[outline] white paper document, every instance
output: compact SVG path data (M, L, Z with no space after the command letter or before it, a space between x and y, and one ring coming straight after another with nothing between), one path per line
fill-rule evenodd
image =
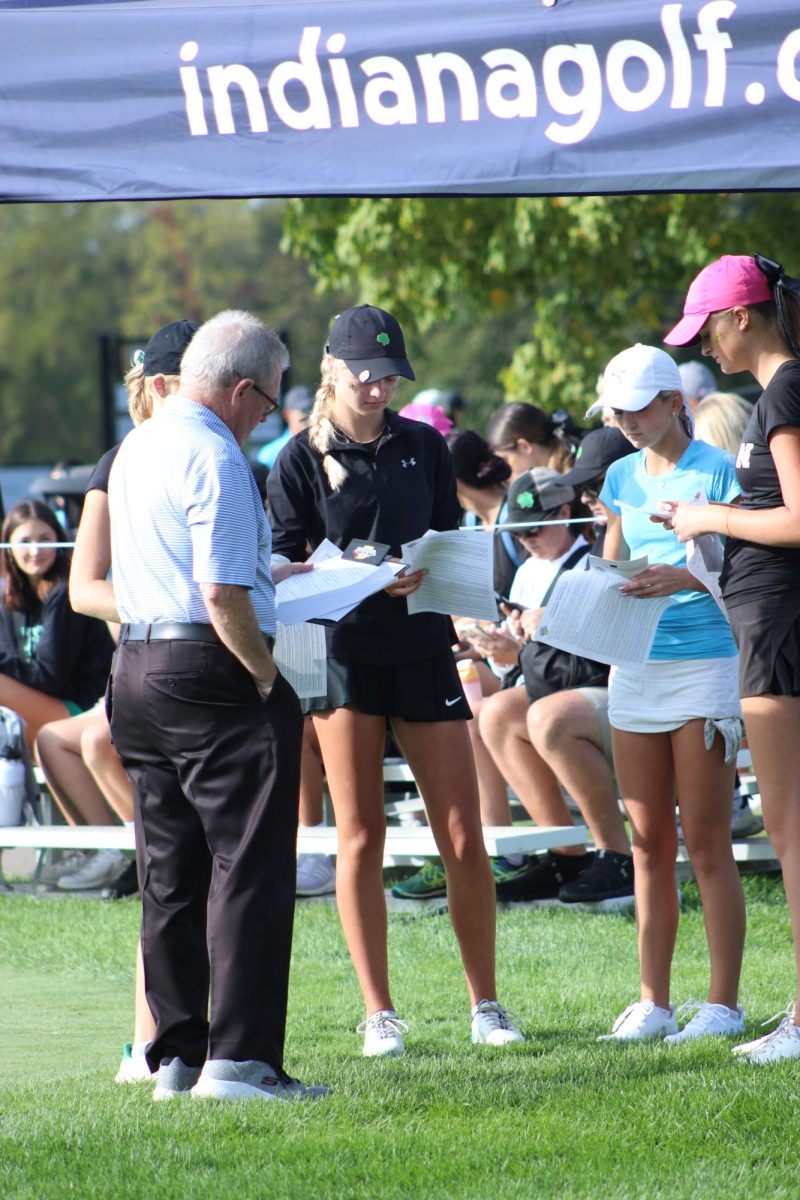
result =
M493 580L493 531L464 533L457 530L441 531L428 530L424 536L401 546L403 558L411 572L423 568L427 572L419 589L407 597L409 614L432 612L448 615L457 614L461 616L491 621L499 620Z
M664 517L668 515L668 509L666 506L666 501L655 507L635 505L619 499L614 501L614 505L622 512L626 512L639 513L644 515Z
M302 700L327 694L327 665L325 631L322 625L304 623L288 626L278 622L273 658L279 670Z
M622 593L620 589L623 579L646 569L647 558L621 562L590 557L590 570L571 570L560 576L550 597L537 632L537 640L593 660L621 666L636 666L647 662L660 616L673 601L671 597L642 600Z
M716 534L703 534L687 542L687 566L692 575L708 590L727 619L728 615L722 596L719 584L719 578L723 563L723 549L720 540Z
M385 562L376 567L363 563L342 559L339 551L335 557L314 558L314 570L306 573L291 575L276 585L276 617L283 625L293 625L317 619L340 619L366 598L392 583L403 564Z

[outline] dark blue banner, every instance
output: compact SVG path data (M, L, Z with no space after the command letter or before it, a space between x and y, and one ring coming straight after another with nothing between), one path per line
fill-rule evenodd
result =
M0 0L0 198L7 200L101 200L131 198L316 194L508 193L527 194L800 188L800 8L794 0L720 0L661 3L638 0L317 0L258 3L150 0L88 3L16 3Z

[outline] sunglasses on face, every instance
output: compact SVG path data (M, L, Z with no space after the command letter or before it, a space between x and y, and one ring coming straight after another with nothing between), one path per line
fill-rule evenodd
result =
M517 531L515 535L519 540L536 539L545 527L543 523L525 530ZM547 522L552 520L554 516L559 510L554 509L542 513L539 520L543 522Z

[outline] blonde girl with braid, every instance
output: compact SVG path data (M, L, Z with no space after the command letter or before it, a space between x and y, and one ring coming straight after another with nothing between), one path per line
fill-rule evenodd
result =
M319 737L338 833L337 900L344 933L364 998L363 1053L369 1057L403 1053L406 1024L399 1018L389 986L386 906L383 882L385 827L382 764L387 721L413 771L447 875L448 907L460 949L472 1011L472 1042L501 1045L522 1039L506 1009L498 1003L495 987L495 894L481 831L477 783L466 724L471 714L462 690L451 647L457 639L449 617L427 612L409 616L406 599L422 582L423 572L402 575L385 591L365 601L327 632L327 693L304 703ZM273 530L273 552L296 562L327 538L344 550L354 538L382 544L397 558L403 544L431 530L455 529L461 520L451 457L443 437L431 426L399 416L389 408L401 377L414 379L398 321L385 311L364 304L338 316L332 326L320 383L308 427L285 444L268 479L269 514Z

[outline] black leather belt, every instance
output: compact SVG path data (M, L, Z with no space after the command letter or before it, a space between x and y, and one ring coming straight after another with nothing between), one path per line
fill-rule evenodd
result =
M147 642L165 640L186 640L215 643L219 644L220 640L212 626L207 623L164 622L151 624L139 623L122 623L120 633L120 644L130 641L140 641ZM263 633L264 640L271 651L274 645L274 637Z
M218 643L219 639L213 627L207 623L164 622L152 624L139 623L121 624L120 642L124 643L130 641L187 640Z

